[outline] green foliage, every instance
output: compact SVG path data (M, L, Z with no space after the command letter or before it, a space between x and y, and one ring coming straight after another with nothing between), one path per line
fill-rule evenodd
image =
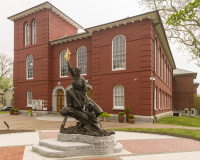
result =
M162 133L171 134L175 136L177 135L177 136L181 135L179 136L185 136L189 138L195 138L200 140L200 130L187 129L183 129L167 128L118 128L116 129L108 129L110 130L125 131L145 132L149 132L158 133L156 134Z
M154 122L157 124L164 124L177 125L181 126L196 127L200 127L200 117L196 117L196 118L181 116L182 117L175 116L171 116L169 117L165 117L158 120L161 122Z
M166 24L172 25L174 26L179 25L182 23L180 22L185 22L186 20L190 20L195 16L197 12L200 8L200 0L195 0L192 4L191 2L183 9L185 10L180 10L179 12L173 13L169 19L167 20Z
M124 114L124 112L119 112L118 114L119 116L123 116Z
M7 77L3 77L1 78L0 79L0 89L5 90L7 88L12 88L13 86L13 79Z
M13 108L11 109L10 110L10 111L14 111L14 108Z
M10 113L10 111L0 111L0 114L5 114Z
M129 117L130 119L134 119L134 115L131 115L130 113Z
M32 112L32 110L29 110L26 112L27 114Z
M103 117L110 118L111 117L107 112L103 112L99 117Z
M20 109L16 108L15 107L14 112L18 112L19 110Z
M194 104L197 108L198 114L200 114L200 95L198 94L194 94Z
M125 109L125 113L130 113L130 107L127 106Z

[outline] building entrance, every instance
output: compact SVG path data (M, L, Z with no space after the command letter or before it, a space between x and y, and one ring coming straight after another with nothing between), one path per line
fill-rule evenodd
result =
M57 111L59 112L64 106L64 93L62 89L59 89L57 93Z

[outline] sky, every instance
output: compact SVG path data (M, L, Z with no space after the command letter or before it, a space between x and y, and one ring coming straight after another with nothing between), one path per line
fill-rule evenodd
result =
M148 12L142 5L141 5L136 2L136 0L100 0L102 1L96 0L49 0L49 2L61 11L67 15L79 24L85 28L86 28L106 23L137 15ZM1 21L0 30L0 52L5 54L12 58L14 57L14 51L13 53L14 45L14 23L6 18L42 3L47 2L44 0L0 0L1 4L0 15L0 23ZM198 73L197 78L193 81L200 83L200 67L196 66L194 61L189 62L188 59L189 53L185 52L183 53L179 53L176 48L178 44L169 43L175 61L176 67L182 69ZM200 95L200 85L197 91ZM82 30L78 31L82 33Z

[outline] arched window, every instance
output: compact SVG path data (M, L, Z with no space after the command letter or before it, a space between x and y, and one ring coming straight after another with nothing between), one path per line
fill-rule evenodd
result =
M124 109L124 87L121 85L116 85L114 88L114 93L113 91L114 97L114 108L123 109Z
M37 42L37 24L35 19L32 24L32 44L36 44Z
M81 68L81 74L87 74L87 52L85 47L83 46L82 46L78 48L77 53L77 66Z
M64 57L66 53L66 50L62 50L64 51L61 51L60 56L60 77L67 77L68 75L68 71L67 60L65 60L65 57Z
M27 95L27 106L32 106L32 91L30 90L28 90Z
M27 22L25 25L25 46L28 46L29 44L30 35L29 32L29 24Z
M27 68L27 79L33 79L33 57L31 54L27 56L27 62L26 60Z
M125 69L126 67L126 41L124 36L120 35L116 36L113 40L112 45L112 69L115 70Z

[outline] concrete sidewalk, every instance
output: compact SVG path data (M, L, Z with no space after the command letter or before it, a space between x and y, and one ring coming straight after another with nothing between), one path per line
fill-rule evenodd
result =
M0 135L0 160L55 160L62 159L71 160L69 159L76 160L121 160L177 160L181 159L188 160L200 160L200 142L198 141L187 139L161 135L141 133L127 132L116 131L115 139L124 146L124 149L119 153L107 155L93 155L72 157L60 158L52 158L44 157L32 151L32 145L38 143L40 139L44 139L55 138L57 137L58 130L39 130L35 132L18 133L6 134Z

